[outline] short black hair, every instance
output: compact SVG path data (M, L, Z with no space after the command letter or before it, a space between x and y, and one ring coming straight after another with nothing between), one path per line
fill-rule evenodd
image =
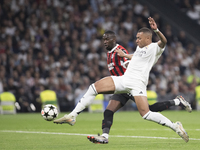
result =
M142 32L152 34L152 32L149 28L145 27L142 28L138 30L138 32Z
M113 36L115 36L115 32L111 31L112 30L108 30L103 34L109 34Z

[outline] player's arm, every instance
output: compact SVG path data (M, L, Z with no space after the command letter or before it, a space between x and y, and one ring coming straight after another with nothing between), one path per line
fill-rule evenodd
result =
M157 25L153 18L150 17L148 18L151 29L154 31L159 38L161 40L158 41L158 45L160 48L164 48L167 42L167 41L166 37L162 34L163 33L159 31L157 27Z
M120 48L118 48L114 51L116 51L118 56L123 57L130 59L132 58L133 54L127 54L123 52Z
M124 64L126 68L128 67L130 60L127 60Z

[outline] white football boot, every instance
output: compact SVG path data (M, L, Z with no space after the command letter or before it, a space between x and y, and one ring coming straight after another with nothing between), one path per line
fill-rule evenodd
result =
M190 104L181 96L177 96L176 99L179 99L180 102L179 106L180 106L184 109L189 112L192 112L192 109Z
M181 138L182 136L182 139L186 142L190 141L189 140L189 137L187 133L184 129L181 123L181 122L176 121L178 122L174 123L175 125L175 131Z
M77 119L73 116L68 116L67 114L65 115L61 118L54 120L53 122L57 124L61 124L66 123L72 126L75 124L76 120Z
M108 144L108 139L103 136L100 136L98 133L98 136L87 136L88 140L93 143L98 144Z

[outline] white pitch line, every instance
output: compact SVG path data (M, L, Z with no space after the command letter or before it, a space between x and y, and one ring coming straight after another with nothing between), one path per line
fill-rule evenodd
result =
M45 132L29 131L22 131L6 130L0 130L0 132L4 132L17 133L25 133L40 134L49 134L56 135L54 134L59 135L70 135L83 136L87 136L92 134L88 134L72 133L65 133L49 132ZM180 138L176 138L160 137L156 137L140 136L130 136L116 135L112 135L109 137L113 137L126 138L138 138L153 139L168 139L183 140ZM192 138L189 139L192 140L196 140L200 141L200 139Z
M164 130L169 130L170 131L172 129L124 129L127 130L134 130L132 131L137 130L135 131L142 130L148 130L146 131L155 130L159 131ZM194 131L200 131L200 129L186 129L186 131L190 130L191 132L191 130ZM116 129L111 129L114 130Z

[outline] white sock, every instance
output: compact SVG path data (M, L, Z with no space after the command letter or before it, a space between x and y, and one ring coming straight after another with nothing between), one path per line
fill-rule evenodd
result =
M85 106L80 103L78 103L72 112L69 114L67 115L70 116L77 117L79 113L77 112L80 112L86 108Z
M152 112L150 111L144 115L143 118L147 120L157 122L157 123L168 127L175 131L175 126L173 122L172 122L167 118L161 114L156 112Z
M175 105L178 106L180 104L180 100L178 99L174 99Z
M101 136L105 137L107 140L109 138L109 134L105 133L104 132Z
M72 116L77 117L79 113L85 109L86 107L90 105L95 98L97 94L98 94L94 85L93 83L92 85L90 85L87 91L84 95L80 100L74 109L69 115L70 116Z

